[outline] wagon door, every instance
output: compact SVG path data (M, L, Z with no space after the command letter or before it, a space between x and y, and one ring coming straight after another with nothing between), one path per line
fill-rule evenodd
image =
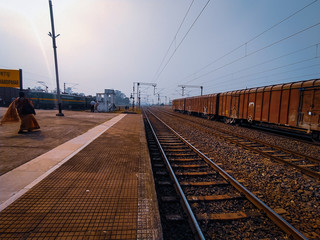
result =
M299 121L298 126L310 130L320 130L320 90L319 85L318 87L308 88L304 88L300 89L300 95L299 116Z
M231 106L230 113L230 117L234 119L238 119L239 117L239 108L240 96L239 92L234 92L232 93Z
M249 95L248 110L247 120L250 122L254 120L255 110L256 93L256 89L253 89L249 91Z

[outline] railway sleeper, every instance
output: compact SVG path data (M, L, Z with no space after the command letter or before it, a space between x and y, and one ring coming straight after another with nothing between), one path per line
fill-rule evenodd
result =
M175 146L170 145L168 146L162 146L163 148L169 151L177 149L188 149L190 148L184 145L173 145Z
M167 150L169 153L170 154L178 153L182 153L186 152L186 149L182 149L181 148L177 149L172 149L168 150L167 148Z
M177 159L170 159L170 161L184 162L193 161L204 161L202 159L198 158L181 158Z
M276 153L271 156L276 157L284 157L288 156L288 154L282 153Z
M247 144L247 146L255 148L259 148L263 147L263 145L256 143L251 143Z
M179 176L199 176L210 175L214 175L217 173L215 172L177 172L176 175Z
M222 213L210 213L196 214L198 220L202 220L223 221L228 221L242 219L252 217L256 217L260 215L259 213L255 212L256 213L239 211L240 212Z
M180 214L167 214L165 217L167 221L183 221L185 220L184 216L183 216Z
M288 159L283 159L284 161L289 162L297 162L302 161L304 160L300 158L300 159L295 158L292 158Z
M164 170L158 170L160 171L156 171L155 174L158 175L162 176L167 175L168 175L168 172Z
M180 185L183 186L215 186L224 185L228 185L229 183L225 181L207 181L205 182L180 182Z
M166 153L167 156L174 157L183 157L187 156L188 158L188 156L190 157L194 157L198 156L194 154L190 155L190 153L184 153L178 154L173 152L171 153Z
M198 164L186 165L172 164L171 166L175 168L201 168L208 167L208 165L204 164Z
M163 168L166 166L162 163L156 163L152 165L155 167L159 168Z
M175 196L162 196L161 199L162 202L179 202L179 198Z
M177 140L176 139L171 141L167 140L164 140L160 139L158 140L162 143L160 144L169 144L167 145L173 144L177 144Z
M158 181L158 183L157 181L158 185L166 186L170 186L173 184L169 181Z
M214 201L229 200L240 199L244 199L244 197L238 194L231 194L233 195L227 194L223 194L221 195L216 195L198 196L187 196L187 199L190 201Z
M308 168L317 167L320 165L316 164L305 164L303 165L298 165L299 167Z
M172 143L167 143L165 147L179 147L184 146L186 145L182 142L174 142Z
M271 153L269 154L275 153L276 154L275 150L271 150L265 149L267 150L261 149L260 150L261 152L266 153Z

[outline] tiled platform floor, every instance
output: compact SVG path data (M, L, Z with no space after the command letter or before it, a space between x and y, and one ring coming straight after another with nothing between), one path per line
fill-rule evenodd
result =
M160 222L150 166L142 119L142 115L127 115L121 120L30 190L0 213L0 239L162 239Z

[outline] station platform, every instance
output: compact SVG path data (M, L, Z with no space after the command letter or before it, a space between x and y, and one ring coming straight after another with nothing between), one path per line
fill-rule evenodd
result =
M113 116L105 122L12 170L0 176L0 194L1 198L0 227L0 239L162 239L161 225L148 150L145 135L142 116L137 114L121 114Z

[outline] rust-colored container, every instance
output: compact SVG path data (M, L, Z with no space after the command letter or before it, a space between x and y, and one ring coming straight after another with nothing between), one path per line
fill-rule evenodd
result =
M232 92L232 110L236 108L237 104L236 105L237 93L239 96L239 114L236 118L250 121L263 122L301 128L311 131L309 130L320 131L320 79L306 81L289 83L249 89ZM228 115L227 109L224 105L228 105L228 100L224 98L220 99L227 103L219 105L225 109L219 112L225 116L230 117L234 117L237 115L235 114ZM228 93L222 94L227 95Z
M312 133L315 138L320 140L320 79L319 79L261 87L227 92L223 93L179 99L173 101L173 109L181 111L182 109L190 113L194 113L225 118L229 122L236 120L243 120L251 122L256 122L267 123L292 127L306 130Z
M231 93L233 92L224 92L226 93L221 93L219 99L219 116L224 117L230 118L231 100Z
M172 102L172 108L174 111L178 111L183 112L185 111L185 98L180 98L182 99L174 99Z
M210 116L216 116L218 115L219 101L219 94L209 94L211 95L207 95L207 99L208 103L207 108L207 114Z
M304 128L310 130L315 130L320 131L320 79L314 79L316 80L307 81L303 82L299 90L299 99L300 99L298 111L298 119L297 123L298 127Z

